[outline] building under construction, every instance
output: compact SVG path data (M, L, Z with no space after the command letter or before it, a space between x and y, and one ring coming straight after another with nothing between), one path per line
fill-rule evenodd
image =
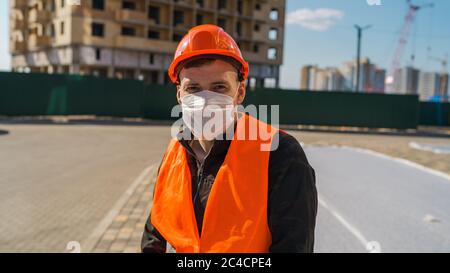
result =
M165 84L169 82L166 72L178 43L191 27L201 24L212 23L222 27L235 38L241 49L245 58L250 62L250 85L260 87L277 87L279 83L279 70L283 57L284 24L285 18L285 0L106 0L10 0L10 50L12 57L12 70L19 72L65 73L108 77L141 79L149 83Z

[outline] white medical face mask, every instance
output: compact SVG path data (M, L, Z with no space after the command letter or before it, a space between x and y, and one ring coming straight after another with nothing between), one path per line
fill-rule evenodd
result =
M234 123L236 108L232 97L212 91L204 90L206 91L197 92L192 94L186 95L181 98L181 103L184 122L197 139L212 140L225 133L226 129Z

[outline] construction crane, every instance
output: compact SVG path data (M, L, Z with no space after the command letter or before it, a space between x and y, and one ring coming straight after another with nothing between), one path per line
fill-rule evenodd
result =
M430 8L434 7L434 3L430 3L422 5L416 5L412 4L411 0L406 0L409 7L407 15L405 17L404 23L401 31L400 36L393 59L390 66L386 80L386 89L388 92L392 92L394 87L394 76L397 70L400 68L405 49L408 42L409 36L410 38L411 29L418 11L426 8Z
M444 58L440 58L432 56L428 56L429 59L431 60L440 62L442 67L441 73L443 74L447 74L448 70L447 71L448 61L448 54L446 54Z
M446 99L448 95L447 92L448 92L449 76L447 66L448 68L448 54L446 54L444 58L440 58L432 56L428 56L429 59L435 61L440 62L442 67L441 70L439 86L439 93L438 97L442 100L442 99Z

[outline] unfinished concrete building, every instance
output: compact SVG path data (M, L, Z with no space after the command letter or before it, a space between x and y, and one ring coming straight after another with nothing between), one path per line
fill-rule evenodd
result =
M12 57L12 70L19 72L64 73L109 77L141 79L149 83L165 84L169 82L166 72L178 43L191 27L201 24L210 23L221 26L236 39L251 67L250 85L260 87L277 87L279 82L279 68L282 63L285 13L285 0L10 0L10 50Z

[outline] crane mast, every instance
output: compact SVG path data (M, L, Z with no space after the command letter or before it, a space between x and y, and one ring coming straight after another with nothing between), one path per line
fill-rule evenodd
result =
M415 5L411 3L411 0L406 0L409 7L407 14L405 17L404 23L400 33L400 36L398 42L393 59L389 68L387 77L386 78L386 88L387 92L391 92L396 91L394 88L394 79L396 72L401 66L401 62L403 58L404 52L410 36L412 26L414 22L417 12L422 9L427 8L431 8L435 5L431 3L419 6L420 5Z

